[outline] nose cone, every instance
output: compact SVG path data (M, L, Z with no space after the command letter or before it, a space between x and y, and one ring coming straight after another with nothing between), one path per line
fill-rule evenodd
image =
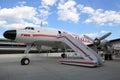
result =
M7 30L9 31L4 32L3 36L8 39L15 40L16 36L16 30Z

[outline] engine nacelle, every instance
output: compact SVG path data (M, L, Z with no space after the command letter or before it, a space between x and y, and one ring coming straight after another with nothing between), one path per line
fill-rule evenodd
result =
M101 40L100 45L100 46L104 46L109 42L106 40Z

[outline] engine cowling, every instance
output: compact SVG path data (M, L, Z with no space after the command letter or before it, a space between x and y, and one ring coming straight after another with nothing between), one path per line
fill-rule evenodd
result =
M101 40L100 45L101 46L107 45L106 44L110 41L105 40Z

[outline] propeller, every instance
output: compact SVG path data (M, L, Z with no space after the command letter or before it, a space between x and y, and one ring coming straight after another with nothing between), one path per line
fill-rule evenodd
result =
M99 49L104 48L107 46L106 42L107 44L107 40L105 43L105 38L107 38L110 34L111 36L111 32L110 32L108 33L107 33L104 35L98 38L97 37L94 39L93 39L86 35L84 35L85 38L93 42L93 44L96 48L97 50L97 54L99 50ZM107 51L108 51L108 50L107 49Z
M100 36L100 40L102 40L106 38L110 35L111 35L111 32L107 33L101 37Z
M94 42L94 40L88 36L86 35L84 35L85 38L93 42Z
M107 33L99 38L97 38L93 39L86 35L84 35L85 38L93 42L95 44L93 45L99 46L101 43L101 41L108 37L110 34L111 36L111 32Z

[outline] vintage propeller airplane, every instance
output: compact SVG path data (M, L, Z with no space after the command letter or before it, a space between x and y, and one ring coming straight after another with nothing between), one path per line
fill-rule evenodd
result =
M39 51L40 50L42 45L47 46L49 46L53 48L62 48L60 49L66 48L70 48L74 50L75 52L80 54L84 59L84 60L76 62L77 61L69 60L71 61L64 60L60 60L61 63L70 64L75 64L87 66L92 66L103 65L103 60L95 51L91 49L87 46L85 45L93 44L98 45L100 42L100 40L104 39L112 33L109 33L100 38L101 39L90 40L90 38L88 39L87 35L86 37L82 37L76 34L62 30L58 29L51 28L39 27L25 27L24 29L12 30L8 30L4 32L3 36L8 39L18 41L16 42L21 42L26 44L27 45L24 54L25 52L26 56L21 59L21 64L24 65L28 65L30 63L30 59L27 57L29 56L27 56L32 46L34 45L38 46L36 47ZM62 55L63 58L67 55L63 54Z

